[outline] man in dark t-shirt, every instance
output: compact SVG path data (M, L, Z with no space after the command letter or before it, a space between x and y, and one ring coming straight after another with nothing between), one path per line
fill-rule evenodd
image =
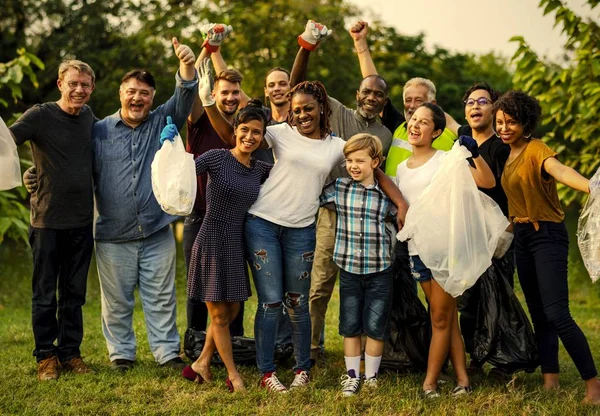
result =
M504 214L508 217L508 205L507 198L501 185L501 177L510 152L510 147L497 137L493 128L493 120L492 105L499 97L499 93L486 83L476 83L466 91L463 100L465 107L465 115L468 125L459 126L456 122L450 123L447 127L459 136L464 135L473 137L477 142L480 155L490 167L497 183L494 188L486 189L478 189L493 199L499 206ZM481 298L481 283L478 279L476 284L464 293L458 300L458 306L460 313L460 325L465 344L466 352L473 354L474 346L474 335L477 329L477 315ZM493 267L497 270L504 270L504 276L513 287L514 264L512 247L502 259L492 259ZM479 371L484 363L471 359L469 366L469 371ZM506 376L501 369L496 368L491 370L498 375Z
M62 96L58 101L35 105L24 113L10 128L17 145L30 141L34 163L37 171L37 188L31 193L31 214L29 236L34 262L33 275L32 321L35 344L34 355L38 363L38 379L42 381L57 379L61 371L71 371L75 373L88 373L92 371L81 359L80 348L83 335L82 307L85 302L87 277L93 247L92 222L93 218L92 151L91 135L94 116L92 110L86 105L94 88L95 74L87 63L75 60L62 62L59 68L57 84ZM58 307L56 297L57 287L59 292Z

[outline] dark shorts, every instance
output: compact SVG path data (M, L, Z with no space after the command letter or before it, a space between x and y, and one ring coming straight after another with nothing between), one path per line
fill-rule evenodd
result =
M385 340L389 337L389 315L391 303L392 287L392 274L391 267L380 272L364 275L352 274L341 269L340 274L340 315L339 334L345 337L361 336L364 332L370 339Z
M431 270L426 267L418 255L412 256L411 254L409 261L411 272L413 277L417 282L422 283L430 281L433 278Z

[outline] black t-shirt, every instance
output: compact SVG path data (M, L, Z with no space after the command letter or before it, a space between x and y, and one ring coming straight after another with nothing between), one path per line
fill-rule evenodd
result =
M68 229L82 227L91 223L93 219L92 154L91 132L94 121L94 114L88 106L84 106L79 115L72 115L63 111L56 102L35 105L25 112L10 128L15 137L16 144L20 145L29 140L31 144L34 165L36 166L38 181L38 189L31 196L31 225L38 228Z
M404 116L402 112L398 111L392 103L390 99L389 99L384 107L382 121L383 125L389 129L393 135L399 126L406 121Z
M508 217L508 203L507 198L501 185L501 179L504 168L510 152L510 147L502 142L503 141L494 134L478 147L481 156L489 166L493 173L496 181L495 187L490 189L478 188L484 193L492 198L500 207L503 213ZM464 135L472 137L472 130L469 125L459 126L458 132L458 136Z

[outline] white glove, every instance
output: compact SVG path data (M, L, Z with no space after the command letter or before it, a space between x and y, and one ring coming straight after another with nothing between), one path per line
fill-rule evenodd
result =
M199 70L199 77L198 94L203 106L207 107L211 106L215 104L215 100L212 94L213 86L214 82L213 81L210 65L210 59L205 59L201 64Z
M305 31L300 35L298 37L298 43L301 47L310 51L314 51L317 47L320 41L331 35L332 31L328 29L325 25L318 23L309 19L305 27Z
M203 45L209 52L216 52L222 42L233 30L232 26L219 23L210 23L204 25L200 28L201 32L205 38Z

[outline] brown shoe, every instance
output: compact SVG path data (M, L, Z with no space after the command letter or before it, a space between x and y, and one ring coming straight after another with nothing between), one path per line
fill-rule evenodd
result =
M55 380L59 379L61 366L57 356L53 356L42 360L38 362L38 378L40 381Z
M92 369L85 363L81 357L75 357L61 364L64 371L70 371L76 374L92 374L96 372Z

